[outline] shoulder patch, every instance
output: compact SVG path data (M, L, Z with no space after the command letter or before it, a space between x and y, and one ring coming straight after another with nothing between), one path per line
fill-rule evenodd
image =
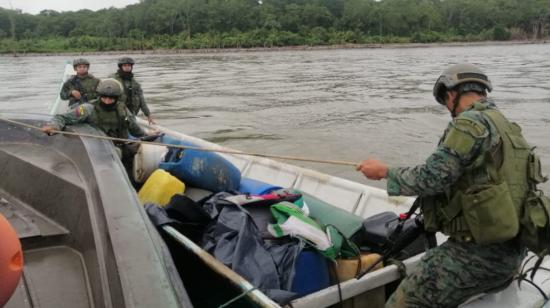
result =
M77 117L83 117L88 116L94 112L94 106L88 103L86 103L78 106L73 109L74 115Z
M75 111L75 116L77 117L81 117L85 115L86 113L85 109L83 105L81 105L79 106L74 109Z
M489 132L486 126L482 124L477 121L467 118L457 118L452 122L451 126L456 129L464 132L469 134L475 138L484 138L488 136Z
M459 155L463 156L471 152L477 140L487 137L489 133L486 127L478 122L467 118L458 118L453 121L443 143L447 147L456 151Z

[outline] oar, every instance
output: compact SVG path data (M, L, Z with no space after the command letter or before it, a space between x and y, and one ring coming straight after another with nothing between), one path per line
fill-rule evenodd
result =
M250 156L277 159L298 161L340 165L344 165L356 167L360 163L355 162L336 160L327 160L310 158L293 156L278 155L258 153L243 152L235 150L211 148L169 144L158 142L128 139L105 136L74 132L54 130L50 133L57 134L68 135L114 141L126 143L133 143L163 146L187 150L194 150L208 152L215 152L229 154ZM41 130L42 128L21 122L0 117L0 120L8 123L37 130Z
M198 257L212 269L231 281L235 285L240 288L243 292L240 296L247 296L261 307L267 308L272 307L281 307L263 293L255 288L251 283L219 261L210 254L198 246L193 242L168 224L161 227L168 235Z

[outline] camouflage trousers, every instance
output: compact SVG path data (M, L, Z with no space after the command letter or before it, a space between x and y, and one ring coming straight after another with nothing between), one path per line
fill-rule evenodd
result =
M526 251L514 240L499 244L483 245L459 242L450 239L443 244L428 251L417 266L401 283L386 303L385 307L456 307L474 295L505 287L512 279L517 272Z

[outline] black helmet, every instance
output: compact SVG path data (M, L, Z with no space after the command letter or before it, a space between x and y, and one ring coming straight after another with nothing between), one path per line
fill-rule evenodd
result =
M73 60L73 67L75 67L79 65L85 65L89 67L90 66L90 62L86 59L82 58L78 58Z
M492 85L486 74L477 67L471 64L464 63L453 65L446 69L437 80L433 89L433 94L438 103L445 105L445 92L448 90L455 89L460 86L460 91L465 92L470 91L483 92L486 90L491 93L492 89Z
M129 64L134 65L135 63L135 62L132 58L128 57L123 57L119 59L117 64L118 64L119 69L123 64Z
M122 86L119 81L113 78L108 78L100 81L98 85L96 90L99 96L105 96L114 97L118 98L121 95L122 91Z

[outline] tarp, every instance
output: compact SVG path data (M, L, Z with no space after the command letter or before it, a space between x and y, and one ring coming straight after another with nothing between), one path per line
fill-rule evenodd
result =
M296 260L304 245L301 241L293 239L265 241L261 238L259 230L246 210L242 207L225 199L233 195L229 193L223 192L217 194L206 202L203 207L214 221L206 228L203 240L203 248L210 253L217 259L238 273L271 298L281 304L286 304L297 296L295 292L290 292L294 276L294 267Z
M291 291L295 272L294 268L297 259L305 244L301 240L289 238L270 240L264 240L250 213L236 202L241 199L245 200L250 198L237 198L231 193L221 192L206 201L202 207L197 204L192 205L184 196L175 196L165 209L152 204L146 204L145 208L154 225L158 227L168 224L174 225L186 235L197 235L197 231L202 229L201 224L207 225L202 236L202 240L195 238L194 240L218 260L239 274L257 288L279 304L283 305L298 297L297 293ZM266 204L256 205L270 207L270 202L260 201ZM199 208L193 210L193 205ZM204 216L208 216L206 220Z

